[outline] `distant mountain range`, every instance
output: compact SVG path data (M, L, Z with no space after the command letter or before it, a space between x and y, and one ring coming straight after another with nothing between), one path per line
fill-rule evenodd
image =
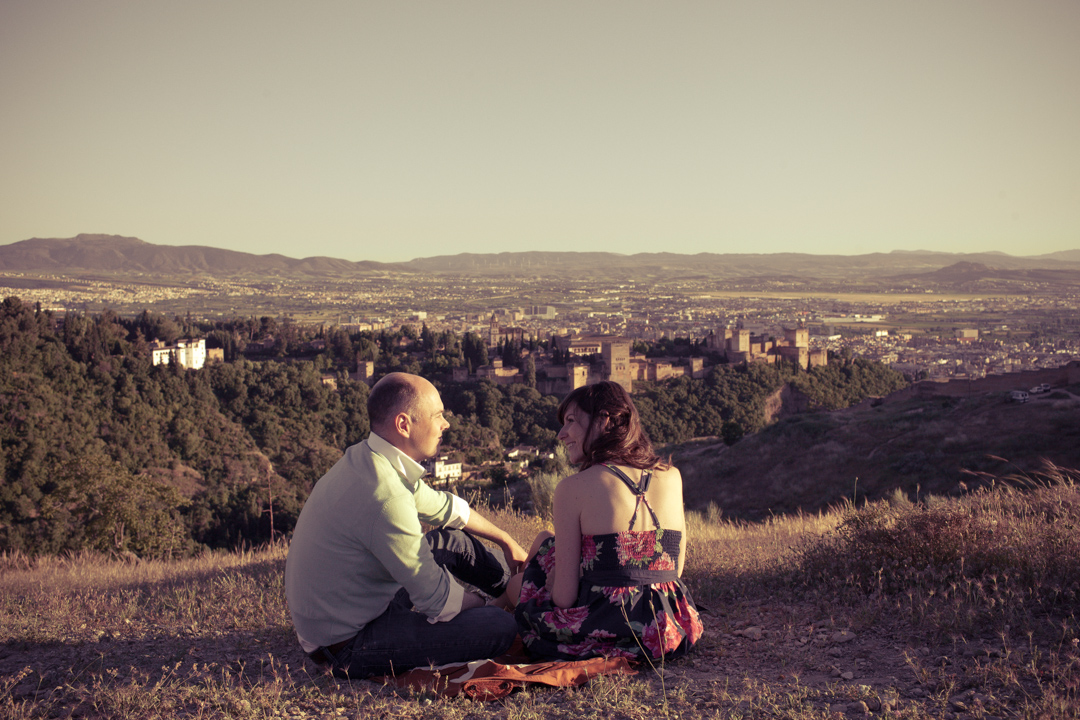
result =
M57 239L34 238L0 247L0 271L33 272L101 272L171 274L203 274L221 276L244 274L309 275L363 273L382 268L384 264L373 262L352 262L333 258L313 257L298 260L277 254L260 255L202 246L177 246L155 245L136 238L111 235L81 234L73 238Z
M136 238L111 235L82 234L73 238L55 239L33 238L0 247L0 272L76 274L120 274L294 277L298 278L368 276L372 274L407 273L470 275L635 278L709 278L720 280L767 278L771 279L832 281L848 279L951 283L994 281L1080 285L1080 249L1030 257L1019 257L997 252L961 254L926 251L900 251L849 256L800 253L752 254L714 254L641 253L632 255L597 252L506 252L494 254L463 254L414 259L403 263L356 262L326 257L291 258L280 254L259 255L203 246L154 245Z

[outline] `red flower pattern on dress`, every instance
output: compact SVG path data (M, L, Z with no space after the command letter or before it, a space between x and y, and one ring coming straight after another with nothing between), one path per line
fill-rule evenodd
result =
M703 635L702 622L680 581L624 586L600 586L584 581L581 589L585 604L565 609L554 607L545 583L555 566L554 541L548 540L530 565L532 574L523 584L519 610L524 609L522 638L526 646L542 653L555 653L570 657L663 657L684 645L691 646ZM617 568L670 571L677 569L679 534L655 530L589 536L583 535L581 541L581 567L586 573Z
M682 634L676 624L670 620L667 614L662 614L657 617L655 622L648 625L644 628L642 635L642 643L650 652L654 658L658 658L662 655L675 650L682 640Z
M559 652L582 658L586 658L595 656L601 654L596 651L601 648L601 643L594 639L586 639L581 642L573 644L562 644L558 645Z
M630 660L634 660L638 658L640 654L640 651L636 652L610 644L604 651L604 657L609 658L615 658L622 657Z
M574 632L578 632L584 620L588 617L588 607L578 607L564 608L556 607L551 611L545 613L545 622L554 629L565 629Z
M590 570L595 562L598 555L598 547L593 536L589 535L583 535L581 541L581 568L584 570Z
M631 586L617 586L615 587L606 587L602 588L603 594L608 598L609 602L615 605L619 605L623 604L627 601L631 600L636 591L641 592L638 588Z
M609 642L599 642L595 640L587 640L572 645L562 644L558 645L558 650L563 653L584 659L591 657L616 658L621 657L631 660L637 659L638 654Z
M685 597L681 597L676 604L676 620L686 634L691 644L696 643L703 633L703 627L698 612L689 603Z
M555 567L555 548L553 539L546 550L542 547L537 555L537 559L545 574L550 575Z
M539 587L529 581L523 581L521 588L518 603L525 603L535 599L542 603L547 603L550 599L550 591L544 586Z
M562 644L558 646L559 651L571 655L583 658L595 656L600 656L609 658L616 657L624 657L633 660L637 655L629 650L618 647L613 641L619 636L602 629L596 629L589 633L583 641L575 644Z
M617 537L618 560L624 565L640 565L653 557L656 551L657 539L655 531L618 533Z

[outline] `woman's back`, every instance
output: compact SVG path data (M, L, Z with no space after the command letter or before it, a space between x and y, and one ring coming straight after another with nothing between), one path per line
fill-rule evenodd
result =
M582 535L595 535L657 529L646 502L656 515L656 519L664 530L684 532L685 526L682 497L682 482L680 472L674 467L663 470L644 471L626 466L615 466L625 474L635 486L640 487L642 475L652 473L644 496L645 502L639 504L636 494L613 470L603 465L595 465L566 480L575 484L580 530Z
M686 547L680 473L673 468L653 472L640 505L634 490L611 468L595 465L562 481L555 492L555 535L542 540L524 571L516 616L522 628L522 639L531 654L544 658L572 659L592 656L646 658L673 657L692 648L703 632L700 618L681 576ZM643 471L626 466L615 466L638 487Z

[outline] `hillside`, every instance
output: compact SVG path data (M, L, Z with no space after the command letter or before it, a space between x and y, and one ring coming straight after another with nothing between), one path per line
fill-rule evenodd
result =
M727 517L757 520L775 513L815 512L857 496L858 500L888 498L898 487L910 496L959 494L980 484L980 478L964 473L963 469L1005 475L1036 470L1044 458L1064 467L1080 467L1080 386L1033 397L1028 404L1007 403L1003 392L971 398L913 399L871 407L867 404L845 410L799 414L780 421L728 448L719 441L679 446L674 459L684 474L687 507L701 509L715 502Z

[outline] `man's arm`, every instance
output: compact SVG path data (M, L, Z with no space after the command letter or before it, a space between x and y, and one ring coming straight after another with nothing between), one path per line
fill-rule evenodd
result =
M473 509L466 523L464 529L472 534L495 543L502 549L506 562L512 575L520 571L527 559L527 553L509 534L489 521Z
M379 512L370 517L363 538L363 544L395 581L406 589L415 608L434 620L447 620L459 613L462 588L447 571L436 563L424 535L416 509L408 495L402 495L385 502Z

